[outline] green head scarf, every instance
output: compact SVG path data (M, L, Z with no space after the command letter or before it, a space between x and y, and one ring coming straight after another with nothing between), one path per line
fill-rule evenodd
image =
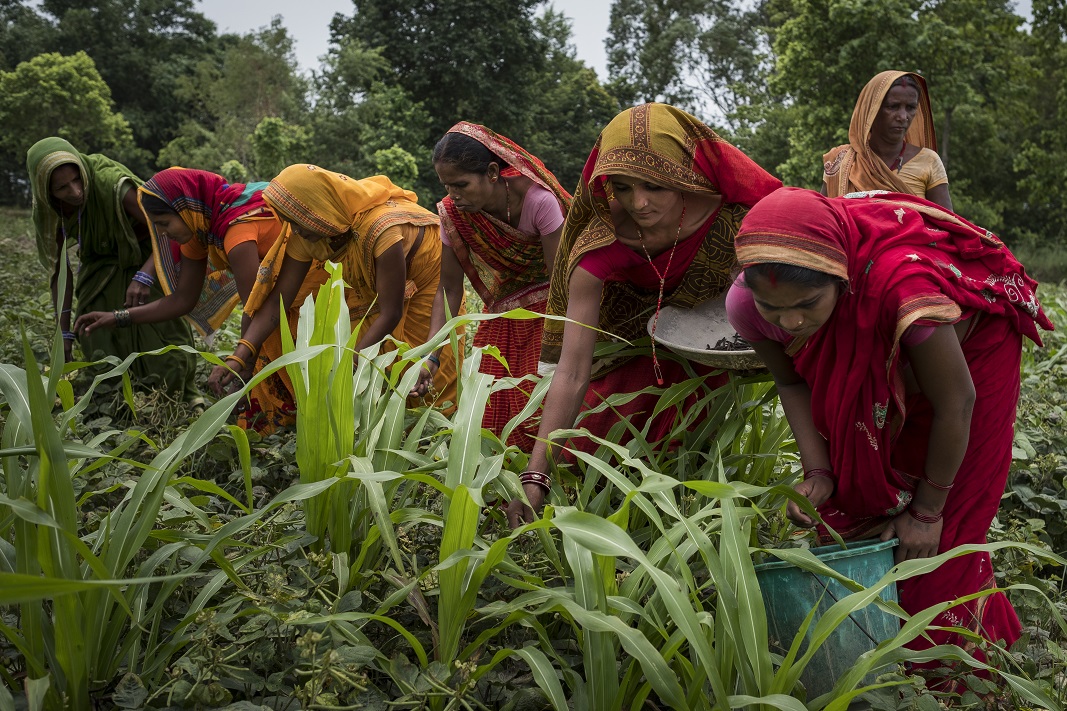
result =
M82 154L63 138L51 137L36 142L27 152L27 167L31 182L33 201L32 214L40 260L47 269L54 269L57 256L56 232L62 227L69 241L79 241L82 261L92 261L92 257L104 257L116 268L141 264L141 251L131 223L123 208L122 199L127 190L137 188L143 182L123 165L100 154ZM85 191L85 201L77 213L66 216L60 214L57 200L51 196L50 181L54 169L67 164L74 165L80 171ZM90 275L81 272L79 281Z

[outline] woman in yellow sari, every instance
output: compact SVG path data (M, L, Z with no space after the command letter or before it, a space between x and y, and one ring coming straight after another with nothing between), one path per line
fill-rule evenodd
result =
M346 285L346 298L353 327L362 324L355 349L360 350L389 336L415 346L428 340L432 306L440 278L441 245L437 215L417 205L417 195L395 185L385 175L356 180L306 163L287 167L262 191L265 202L287 228L263 260L257 281L244 310L251 318L241 342L226 362L244 379L250 377L257 360L260 367L281 355L279 338L267 339L277 328L280 318L279 295L284 301L291 327L295 333L299 307L310 290L304 282L313 261L332 261L342 265ZM451 348L441 352L430 401L455 404L457 370ZM228 383L227 370L219 366L211 376L218 392ZM292 384L282 370L282 377L291 392Z
M951 211L952 207L946 170L938 155L929 95L924 77L914 73L892 70L879 73L862 90L853 112L849 130L849 143L836 147L824 155L824 173L822 193L830 197L837 197L856 192L879 190L915 195L935 203Z

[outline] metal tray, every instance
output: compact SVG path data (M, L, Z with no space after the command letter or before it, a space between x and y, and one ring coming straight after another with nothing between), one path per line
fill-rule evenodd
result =
M713 345L723 338L732 338L736 332L726 319L725 292L717 297L701 303L690 309L667 305L662 308L655 336L657 342L689 360L722 369L733 370L757 370L766 367L753 350L730 351L709 349L708 344ZM651 336L652 318L646 326Z

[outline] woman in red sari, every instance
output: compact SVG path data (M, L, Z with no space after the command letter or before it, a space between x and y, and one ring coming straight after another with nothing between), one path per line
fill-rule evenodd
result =
M442 239L441 280L433 305L430 333L437 333L446 321L446 302L449 314L456 315L463 300L464 274L484 302L483 313L503 313L519 307L543 314L547 304L550 272L571 196L541 161L512 141L476 124L460 121L434 146L433 165L449 195L438 203ZM477 347L492 345L498 347L508 366L489 356L482 358L480 371L498 378L536 376L539 350L529 346L542 342L543 319L517 320L498 318L480 323L473 343ZM534 383L532 377L521 385L492 392L482 424L499 436L506 425L527 405ZM530 419L509 435L508 443L529 451L537 423ZM430 358L417 389L424 392L438 369L440 350Z
M963 544L983 544L1006 484L1011 458L1023 335L1040 344L1038 328L1052 329L1035 296L1036 284L997 237L932 203L909 196L877 192L830 200L812 191L784 188L763 201L746 216L736 240L737 257L745 269L726 298L730 321L769 366L799 448L806 479L794 487L817 507L824 521L847 539L899 537L898 560L929 557ZM989 554L975 553L949 560L934 571L899 585L901 605L911 613L995 586ZM1007 597L997 592L951 608L934 621L936 625L965 627L992 641L1015 642L1021 625ZM791 502L786 513L799 526L814 523ZM963 643L954 633L931 631L935 643Z
M554 371L527 471L520 477L529 506L516 498L507 510L512 527L532 519L550 485L548 470L550 452L546 441L554 431L574 426L582 407L593 409L613 393L635 393L650 387L670 385L690 377L683 363L659 357L653 344L651 357L594 353L598 341L647 339L646 325L664 303L689 307L718 295L729 286L735 262L733 239L744 215L759 199L781 186L780 182L694 117L669 105L652 103L631 108L616 116L602 132L589 158L565 224L551 283L547 314L565 316L571 321L545 321L541 372ZM617 407L583 417L578 425L601 437L622 417L630 419L651 413L659 397L646 392ZM649 441L659 441L669 434L674 412L661 413L649 426ZM590 448L592 443L578 439L572 446Z

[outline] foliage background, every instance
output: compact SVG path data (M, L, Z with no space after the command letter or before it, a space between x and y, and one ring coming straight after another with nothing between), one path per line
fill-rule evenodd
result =
M1061 0L1034 0L1029 19L1018 15L1013 0L707 0L613 1L608 38L609 77L601 78L575 56L569 21L546 0L353 0L351 12L334 16L328 49L308 74L298 72L290 36L278 17L248 35L223 34L187 0L105 0L89 6L76 0L0 1L0 204L26 204L24 157L27 146L48 132L65 136L88 152L107 151L145 176L173 163L219 171L234 179L267 179L289 162L308 161L357 176L386 171L431 204L441 194L428 159L434 142L457 119L481 122L521 143L540 157L572 189L599 130L621 107L654 99L682 105L716 127L789 185L817 186L822 153L843 141L858 90L875 72L891 67L922 72L931 87L940 147L959 212L1027 251L1044 251L1042 262L1059 263L1058 246L1067 236L1067 5Z
M1036 0L1029 24L1005 0L765 0L749 3L708 0L614 0L608 41L610 73L604 81L575 57L568 21L536 0L354 0L351 12L333 18L329 50L307 75L297 72L291 38L278 19L245 36L222 34L186 0L44 0L39 3L0 1L0 202L26 206L25 148L44 135L64 135L88 152L105 151L146 176L173 163L215 170L234 180L268 179L288 162L308 161L358 176L384 171L431 203L441 195L428 158L435 140L457 119L480 121L530 148L572 188L599 130L620 108L643 100L666 100L693 110L789 184L817 185L822 151L843 141L856 94L871 75L889 66L923 72L931 84L941 146L960 213L1002 234L1040 279L1066 277L1067 101L1067 8L1062 0ZM455 505L425 485L445 437L407 440L402 451L424 484L393 489L392 521L364 519L362 525L394 540L377 544L367 568L347 567L312 549L299 505L263 508L299 474L292 436L252 440L246 453L237 435L224 433L180 462L146 552L176 551L167 570L187 570L193 551L252 509L264 518L227 538L227 553L151 614L180 647L147 649L139 658L143 679L107 679L100 693L126 708L184 703L221 707L231 699L285 695L308 707L357 699L372 709L400 690L411 699L465 698L496 708L516 708L534 684L527 665L501 665L477 680L469 675L486 659L457 658L458 667L419 666L406 645L383 624L365 626L371 638L341 646L300 618L384 608L428 647L448 548L441 537L442 507ZM478 593L477 611L451 615L451 635L483 635L489 651L535 646L551 653L575 701L634 680L618 673L634 663L593 616L543 601L540 616L510 605L516 594L562 596L574 590L544 531L538 542L522 538ZM1044 350L1027 349L1013 476L992 539L1067 551L1067 438L1064 434L1067 342L1059 331ZM142 396L135 423L122 414L120 383L105 382L76 420L77 439L101 447L123 447L121 462L84 471L72 481L78 501L76 532L91 539L147 463L188 432L197 419L173 404ZM27 325L32 358L47 363L53 319L24 209L0 216L0 325L8 335ZM1020 669L1065 694L1063 638L1039 595L1011 593L1031 636L1015 657ZM1005 549L996 560L1003 584L1028 584L1063 607L1062 569L1050 568L1025 550ZM605 574L591 594L621 605L636 563L589 554ZM619 517L620 494L597 489L595 470L586 481L568 481L568 496L587 511ZM1053 285L1041 293L1057 324L1067 323L1067 294ZM0 363L33 367L14 338L0 342ZM501 531L499 513L489 506L476 541L487 547ZM8 687L21 681L20 655L8 645L1 652ZM225 602L197 614L198 588L208 580ZM918 698L891 694L879 708L924 708ZM647 520L635 512L630 528L655 541ZM486 455L479 465L499 470L506 462ZM507 610L522 622L495 626ZM984 707L974 692L964 706Z

